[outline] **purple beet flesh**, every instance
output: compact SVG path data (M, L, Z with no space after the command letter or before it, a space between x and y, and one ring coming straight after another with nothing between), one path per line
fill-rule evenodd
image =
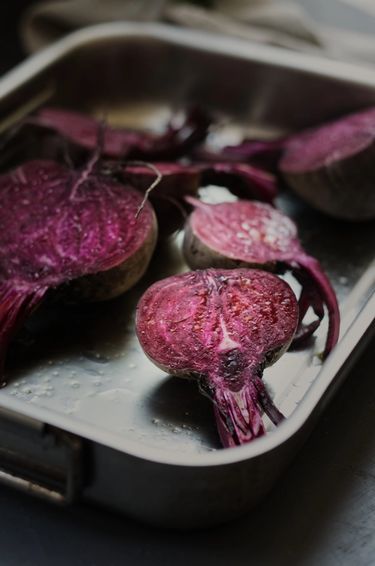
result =
M136 328L138 337L145 352L156 365L165 371L174 375L197 378L201 391L213 401L219 435L224 446L233 446L243 444L263 435L265 431L261 415L262 408L275 425L284 418L274 405L261 379L263 368L272 363L282 354L291 342L298 323L298 306L293 291L285 282L273 274L251 269L209 269L195 271L173 276L157 282L146 291L137 306Z
M279 163L279 168L289 185L312 206L335 217L350 220L365 220L375 218L375 170L374 166L375 154L375 108L371 108L292 136L286 145L283 155Z
M375 156L375 106L309 129L274 140L266 140L246 139L237 145L224 147L220 152L214 153L204 148L196 148L195 158L208 161L250 162L269 171L281 173L289 186L311 206L334 217L349 220L366 220L375 218L375 169L373 165Z
M0 177L0 379L4 379L2 373L7 348L15 333L29 315L40 303L48 289L73 281L72 290L79 295L83 293L86 299L107 299L119 294L135 283L145 271L155 245L156 235L156 221L151 205L146 203L141 213L136 215L144 196L136 190L95 174L93 160L83 171L72 171L52 161L31 161ZM114 288L109 288L110 281Z
M184 253L189 266L195 269L203 269L209 267L235 267L241 266L256 267L281 272L290 269L302 287L299 303L299 328L294 342L295 346L303 345L317 328L324 315L324 304L327 308L329 320L328 333L323 356L326 357L338 341L339 334L340 316L336 296L327 277L316 259L306 254L299 242L295 224L284 214L265 203L242 201L210 205L188 196L187 201L196 207L186 224L184 244ZM307 326L302 322L310 305L318 318Z

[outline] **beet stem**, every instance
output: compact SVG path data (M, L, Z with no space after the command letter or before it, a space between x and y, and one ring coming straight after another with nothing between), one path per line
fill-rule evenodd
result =
M199 208L204 209L208 212L212 210L212 205L204 202L196 198L189 195L185 196L183 199L195 208Z
M299 321L297 330L289 349L292 350L302 348L318 328L324 316L324 306L320 292L314 284L310 277L299 269L294 269L293 274L302 287L298 302L299 310ZM311 306L318 318L309 324L307 325L303 324L303 320L307 312Z
M262 420L261 415L257 406L257 392L252 382L239 391L223 390L216 391L214 395L215 414L218 430L223 446L227 447L241 445L265 434L265 431Z
M236 145L229 145L224 147L222 151L231 155L237 155L243 157L250 158L261 153L272 154L282 151L286 144L288 138L285 137L274 140L264 140L248 138Z
M170 196L159 195L159 198L164 201L171 204L176 207L176 208L179 212L185 221L188 217L188 213L182 205L177 198L174 198Z
M6 282L0 284L0 386L5 385L4 371L5 359L8 347L10 342L20 327L42 300L44 295L47 291L47 287L42 287L32 290L15 288L13 283Z
M266 414L270 419L274 425L278 426L285 418L284 416L277 408L274 404L263 382L259 376L254 379L254 383L258 393L258 400L263 409Z
M225 186L236 196L247 199L255 198L272 204L278 192L277 183L275 176L259 168L250 165L246 163L228 163L219 161L210 165L204 164L197 164L200 170L201 178L201 184L204 186L212 184L216 184Z
M320 325L321 319L317 319L306 325L301 323L300 323L298 327L295 335L289 348L289 351L297 350L305 347L307 342L319 327Z
M324 350L322 354L322 359L325 359L337 343L339 338L340 318L339 308L336 296L334 291L318 260L308 255L303 255L298 257L297 261L300 266L309 276L316 287L320 295L323 302L326 306L328 311L328 330L326 342ZM315 307L318 307L318 303L315 303Z
M88 178L92 173L95 166L99 160L103 150L104 142L105 123L102 120L98 125L97 142L97 146L93 151L91 156L88 160L86 165L83 169L80 175L74 184L71 191L70 199L73 200L75 199L77 192L79 188Z
M315 313L321 321L324 316L324 308L322 299L320 294L316 288L312 283L311 279L304 274L298 271L296 272L294 271L293 273L302 286L301 292L298 303L299 307L299 322L301 323L307 312L310 307L312 307Z
M149 187L145 191L143 199L136 213L135 218L138 218L146 203L148 199L150 194L162 180L163 176L159 169L153 164L148 162L140 161L131 161L126 164L132 166L144 166L152 170L155 175L155 179L151 183Z
M236 145L225 146L218 151L212 151L204 147L195 149L193 156L194 160L198 160L208 162L245 163L255 164L268 172L274 173L277 169L277 164L290 137L284 137L274 140L268 140L246 139Z

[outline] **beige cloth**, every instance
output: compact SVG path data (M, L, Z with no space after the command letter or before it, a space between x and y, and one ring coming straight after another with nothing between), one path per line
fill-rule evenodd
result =
M176 0L63 0L45 1L34 4L24 16L21 27L21 35L26 49L30 52L38 50L69 32L85 26L105 22L121 21L166 22L185 27L221 33L235 37L310 52L322 52L331 57L375 63L375 40L372 36L328 27L314 21L303 8L294 2L285 0L214 0L199 3L209 4L210 8ZM368 17L375 19L374 0L340 0L345 4L359 2L357 9L368 11Z

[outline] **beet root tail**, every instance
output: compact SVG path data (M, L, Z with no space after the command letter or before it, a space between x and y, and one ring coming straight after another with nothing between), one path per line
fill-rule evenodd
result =
M218 430L221 441L224 447L231 447L241 445L249 442L265 434L265 431L260 412L257 406L258 393L252 384L235 393L229 390L221 390L215 393L214 402L215 416Z
M303 256L297 260L302 270L302 284L310 298L310 304L320 320L323 318L323 305L326 306L328 313L328 331L324 350L322 353L322 359L326 358L338 341L340 328L340 315L339 308L335 292L331 285L320 264L315 258L308 256ZM310 281L306 281L305 276L306 275Z
M298 302L299 310L299 318L297 330L289 349L292 350L297 350L304 347L308 341L320 325L321 321L324 316L324 304L321 295L315 285L310 276L299 270L294 270L294 275L301 285L301 291ZM302 323L307 312L311 306L317 318L308 324Z
M265 413L269 418L276 427L285 419L284 415L280 412L274 404L261 378L257 377L255 380L255 386L258 393L258 401Z
M43 298L47 288L41 287L31 291L27 289L17 289L15 286L8 283L1 283L0 286L0 385L5 385L4 370L5 360L8 348L11 341L18 330L39 304Z

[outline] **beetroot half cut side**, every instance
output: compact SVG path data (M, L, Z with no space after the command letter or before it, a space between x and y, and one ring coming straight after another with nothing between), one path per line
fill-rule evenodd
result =
M239 163L202 163L186 164L162 162L152 162L153 166L161 173L161 180L156 190L150 194L150 200L169 197L181 200L181 204L185 203L184 196L195 195L199 187L213 184L227 187L229 191L241 198L247 198L272 203L277 195L277 182L275 176L247 164ZM150 185L155 174L147 164L135 164L130 163L120 167L122 178L129 181L135 186L141 190ZM118 170L118 166L116 162L106 164L109 172Z
M373 107L308 130L292 136L286 145L283 155L279 163L279 169L289 186L310 205L319 210L335 217L347 220L366 220L375 218L375 170L374 166L375 150L375 108Z
M144 293L137 307L136 330L141 345L147 356L161 369L173 375L197 378L201 392L213 400L218 430L223 445L227 447L243 444L263 435L265 431L261 411L265 412L274 424L279 424L284 418L273 403L261 379L263 368L275 362L288 347L294 335L298 322L298 305L294 294L289 285L273 274L251 269L210 269L195 271L173 276L155 283Z
M134 189L95 173L93 160L82 171L73 171L52 161L31 161L0 177L0 224L2 228L0 236L0 365L4 365L4 360L9 343L18 329L40 302L47 291L64 285L65 293L75 300L107 300L120 294L133 285L144 274L156 243L157 231L156 219L151 205L147 202L139 215L138 211L144 196Z
M153 162L152 166L161 174L161 180L149 196L157 214L160 236L168 236L182 226L190 209L184 197L197 195L199 188L212 184L226 187L233 194L241 198L256 199L272 204L277 194L277 183L274 176L261 170L246 164L236 163L202 163L186 164L166 162ZM149 164L140 162L118 163L114 161L103 163L103 172L135 187L143 192L150 186L156 176Z
M173 117L167 125L164 132L160 134L144 131L112 127L107 125L104 130L102 155L114 158L155 160L174 159L183 155L206 138L211 119L202 109L195 107L187 110L183 123L176 126ZM97 147L98 132L101 122L86 114L60 108L46 107L39 110L35 115L28 118L27 123L49 129L78 146L91 152Z
M302 287L299 300L300 322L293 346L303 346L318 327L324 315L324 304L328 312L328 333L322 357L326 358L339 339L340 315L336 295L319 262L306 254L299 241L296 226L286 215L265 203L242 201L209 205L191 197L186 197L189 203L195 207L186 224L184 243L184 254L190 267L197 269L212 267L235 267L241 266L256 267L282 273L287 269L291 270ZM303 320L310 306L318 318L310 324L304 325Z

